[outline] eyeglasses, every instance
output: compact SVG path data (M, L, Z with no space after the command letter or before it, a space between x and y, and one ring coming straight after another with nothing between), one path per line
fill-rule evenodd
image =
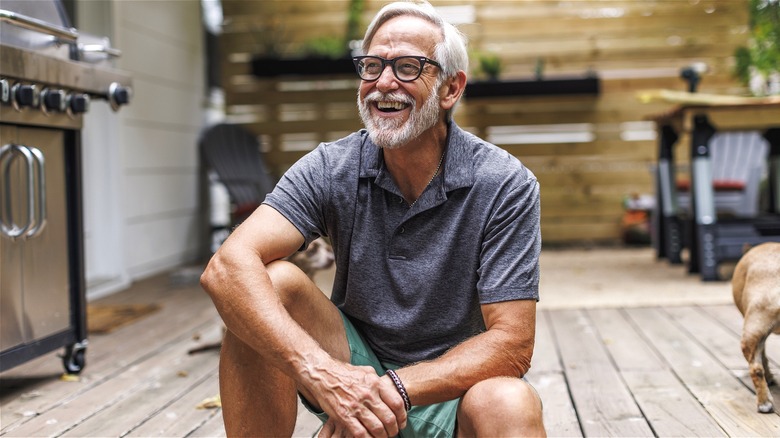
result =
M426 63L429 63L441 69L441 65L435 61L423 56L403 56L392 59L386 59L376 56L358 56L353 58L354 63L359 77L365 81L374 81L379 78L387 65L390 65L395 76L399 81L406 82L412 82L419 78Z

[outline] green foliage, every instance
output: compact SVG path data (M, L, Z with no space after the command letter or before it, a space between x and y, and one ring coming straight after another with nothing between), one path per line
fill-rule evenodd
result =
M360 33L362 15L364 8L364 0L351 0L350 4L347 24L346 37L347 42L360 39L362 37Z
M364 0L351 0L349 7L347 21L346 33L344 38L332 36L328 36L312 39L304 43L303 48L303 53L309 56L324 57L335 59L348 55L349 51L349 42L361 38L360 31L362 14L364 9Z
M343 57L348 53L348 47L343 38L335 37L322 37L310 40L305 43L303 49L304 53L309 56L322 57L335 59Z
M486 53L479 53L475 54L477 61L477 74L484 76L491 80L497 80L503 68L503 64L501 59L497 54L485 52Z
M740 80L746 84L750 81L751 66L760 74L767 76L771 73L780 71L780 0L749 0L751 36L746 47L740 47L735 52L735 58L736 62L735 73Z

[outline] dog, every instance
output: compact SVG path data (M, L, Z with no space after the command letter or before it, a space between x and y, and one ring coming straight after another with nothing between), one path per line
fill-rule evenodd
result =
M758 245L750 249L744 254L736 265L732 279L733 298L744 319L741 347L744 356L748 362L750 375L757 393L757 408L759 413L770 413L774 411L773 402L769 386L776 384L769 367L765 349L765 341L771 333L780 334L780 242L771 242Z
M303 251L297 252L287 258L287 260L299 267L309 278L313 279L315 274L319 271L327 269L331 267L335 261L334 253L330 244L324 238L317 238Z
M335 256L331 245L323 238L318 238L311 242L309 246L303 251L297 252L285 259L299 267L307 276L313 280L317 272L330 268L335 263ZM225 327L222 324L220 340L216 342L208 342L188 350L188 354L193 354L205 351L221 349L221 336L224 336Z

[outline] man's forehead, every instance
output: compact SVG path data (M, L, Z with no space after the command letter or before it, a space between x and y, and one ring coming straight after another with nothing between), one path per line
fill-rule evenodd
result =
M434 49L436 44L441 40L441 34L439 29L432 23L422 18L408 15L395 17L382 24L378 29L371 41L369 50L381 46L391 50L395 48L408 48L413 47L424 52L429 53Z

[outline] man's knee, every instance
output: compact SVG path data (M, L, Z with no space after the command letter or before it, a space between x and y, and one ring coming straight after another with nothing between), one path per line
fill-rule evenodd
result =
M544 435L541 400L533 387L523 379L504 377L499 377L486 380L474 385L463 397L459 408L458 423L463 432L467 434L474 433L480 435L487 431L497 433L501 433L494 426L506 426L505 433L514 430L524 430L526 435L534 435L539 436Z
M278 260L268 264L266 267L267 272L276 292L285 308L289 310L296 308L296 304L303 298L311 287L316 287L308 276L298 267L294 264L284 260Z

